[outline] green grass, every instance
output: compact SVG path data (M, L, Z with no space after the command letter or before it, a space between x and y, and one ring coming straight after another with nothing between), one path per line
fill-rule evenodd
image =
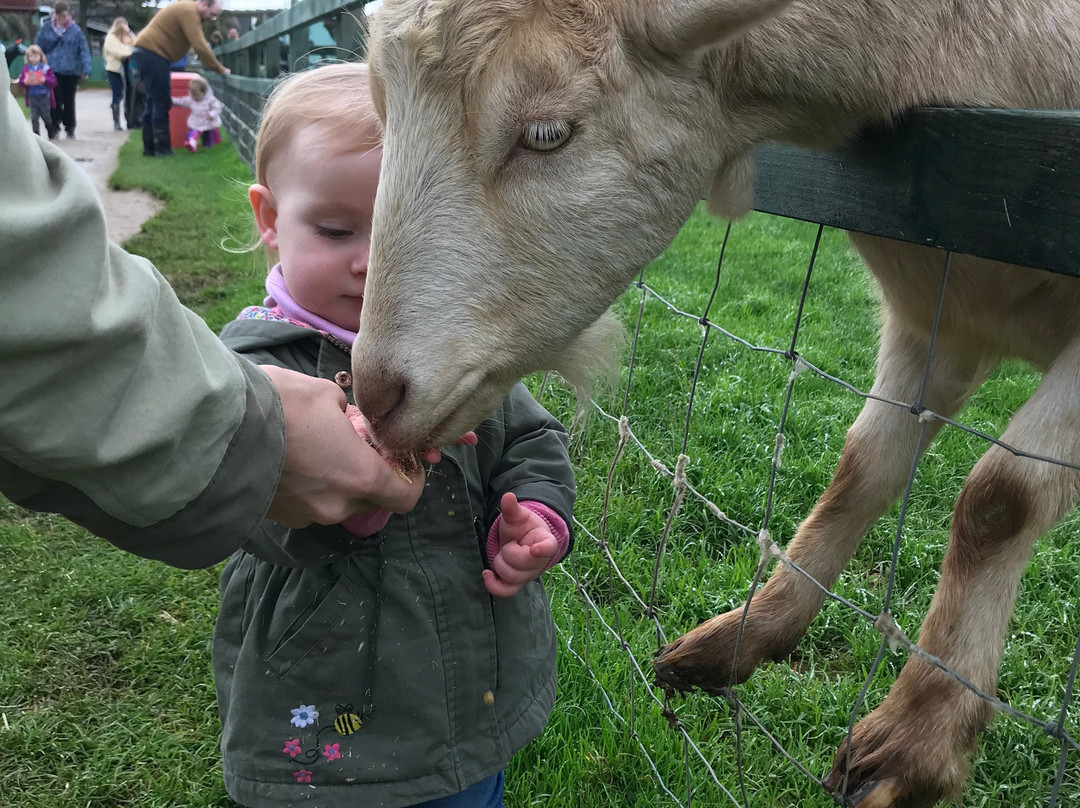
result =
M142 158L140 136L130 136L121 148L119 165L109 182L116 189L144 188L168 203L161 212L143 225L143 230L124 244L130 251L150 258L188 306L199 312L216 331L243 307L261 300L266 267L262 251L242 252L229 251L251 242L254 232L246 191L252 181L250 172L237 156L224 132L221 146L192 153L176 148L171 159Z
M0 804L29 808L232 806L221 785L209 647L217 596L216 570L185 572L126 556L66 521L0 506L0 595L5 603L0 631L0 753L6 761ZM548 578L560 639L560 696L545 734L516 757L508 773L508 807L673 806L642 750L645 746L663 782L685 804L687 775L682 738L672 731L624 652L575 590L569 575L582 581L607 624L620 628L646 677L657 642L653 626L586 534L579 531L574 557ZM119 187L148 187L168 203L126 247L148 256L215 329L262 295L262 256L228 254L219 248L226 231L247 238L246 170L228 147L162 161L141 159L136 135L125 145L114 181ZM773 447L790 367L782 357L753 353L714 332L708 340L690 423L687 472L689 483L740 523L757 528L762 522ZM736 691L751 712L817 777L826 772L881 639L867 623L838 604L823 609L790 664L768 664ZM1075 638L1071 606L1080 600L1076 514L1041 540L1027 572L1001 669L1000 695L1025 713L1056 719ZM755 214L735 225L711 319L754 343L787 348L815 227ZM697 499L688 498L674 520L657 581L657 613L669 640L743 599L758 558L754 540L714 518ZM870 282L841 233L826 232L797 347L811 362L865 390L872 381L877 309ZM673 469L683 440L686 405L701 342L699 325L648 299L626 415L633 430L660 462ZM965 433L947 428L921 464L906 523L892 611L901 627L914 636L935 585L953 503L968 470L985 446ZM771 535L784 544L830 479L845 431L862 404L858 397L807 372L797 378L770 520ZM654 558L675 491L632 444L617 466L607 518L608 546L623 576L647 600L652 585ZM1001 716L983 736L964 806L1041 806L1049 793L1060 750L1042 731ZM700 312L711 288L723 225L697 212L672 247L644 273L647 284L684 311ZM824 808L832 802L747 723L742 750L750 806ZM694 694L671 705L724 786L738 794L734 716L721 700ZM576 515L591 532L598 533L605 481L619 438L612 422L595 414L573 444L581 495ZM897 518L896 507L870 533L836 590L873 614L882 606ZM1038 381L1023 365L1006 364L975 396L959 420L997 435ZM694 806L732 805L694 756L688 770ZM904 660L890 654L870 687L869 704L879 704ZM548 385L543 402L568 421L575 406L564 387ZM616 307L632 329L642 294L631 288ZM1067 772L1061 806L1080 801L1074 758ZM610 413L620 413L622 387L600 402Z

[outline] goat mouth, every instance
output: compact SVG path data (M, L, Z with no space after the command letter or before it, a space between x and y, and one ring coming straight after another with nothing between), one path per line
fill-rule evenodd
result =
M408 455L449 444L477 424L465 424L462 414L476 397L477 393L489 382L490 375L479 368L472 368L467 370L451 390L438 394L435 406L422 415L416 414L424 404L409 399L408 393L402 407L397 408L381 418L371 422L372 429L377 435L378 442L398 455ZM416 428L435 420L435 425L422 433Z

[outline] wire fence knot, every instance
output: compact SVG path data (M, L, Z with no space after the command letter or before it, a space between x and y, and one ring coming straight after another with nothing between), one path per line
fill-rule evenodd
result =
M809 364L797 353L793 352L787 352L791 354L788 358L792 359L793 363L793 366L789 376L789 384L801 373L810 368Z
M773 460L773 464L777 470L782 467L782 457L784 449L786 445L786 437L782 432L778 432L775 437L775 442Z
M679 454L677 461L674 476L674 487L679 491L684 491L687 485L686 470L686 465L688 460L688 456L684 454Z
M891 650L894 654L901 647L909 649L913 646L912 642L896 624L891 615L887 612L882 612L875 619L873 623L874 628L880 632L888 642Z
M757 533L757 542L760 552L760 563L763 564L770 559L774 558L779 559L783 559L784 555L780 548L772 539L768 529L764 528Z

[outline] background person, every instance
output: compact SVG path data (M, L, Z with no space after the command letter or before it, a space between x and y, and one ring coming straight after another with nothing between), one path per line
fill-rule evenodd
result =
M106 76L109 82L112 93L111 107L114 130L123 130L120 121L120 112L125 93L124 61L132 55L135 38L125 18L119 17L114 20L104 41L102 53L105 61Z
M52 108L55 104L54 91L57 81L53 72L46 62L43 51L36 45L32 45L26 52L24 65L17 83L25 89L25 101L30 113L32 130L35 135L40 135L40 123L44 123L47 131L51 125Z
M59 0L54 4L54 13L43 22L36 38L36 44L42 48L48 62L57 78L55 93L56 106L52 116L52 126L49 131L49 139L56 139L62 124L69 139L75 138L76 122L76 109L75 98L80 78L88 78L91 70L91 54L85 35L70 15L68 2Z
M203 34L202 23L216 18L222 8L220 0L178 0L157 12L150 22L136 37L133 54L145 95L142 133L144 156L172 156L168 115L172 104L170 76L170 64L186 56L188 49L194 49L204 68L226 75L231 71L217 60Z
M296 528L315 521L336 524L355 512L382 508L406 512L423 491L424 474L404 480L354 430L344 414L347 399L335 383L275 367L262 369L227 350L199 317L181 305L167 282L150 263L108 242L103 206L90 178L67 155L31 133L13 95L0 100L0 241L4 246L4 268L0 276L0 492L15 503L34 510L62 514L126 551L181 567L209 566L227 557L267 517Z
M185 147L194 154L201 139L204 148L210 148L220 143L221 139L219 128L221 124L221 104L206 81L199 76L189 81L187 97L172 97L172 104L185 107L190 110L187 123L187 132L185 138Z

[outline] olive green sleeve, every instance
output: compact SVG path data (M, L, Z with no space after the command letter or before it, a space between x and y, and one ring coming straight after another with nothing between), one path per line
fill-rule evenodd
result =
M225 348L199 317L182 306L166 281L147 260L130 255L108 241L102 205L87 176L61 151L33 134L10 94L0 106L0 329L0 490L13 501L34 509L61 513L126 550L183 567L207 566L227 556L258 525L273 498L284 457L284 420L276 390L263 372Z

